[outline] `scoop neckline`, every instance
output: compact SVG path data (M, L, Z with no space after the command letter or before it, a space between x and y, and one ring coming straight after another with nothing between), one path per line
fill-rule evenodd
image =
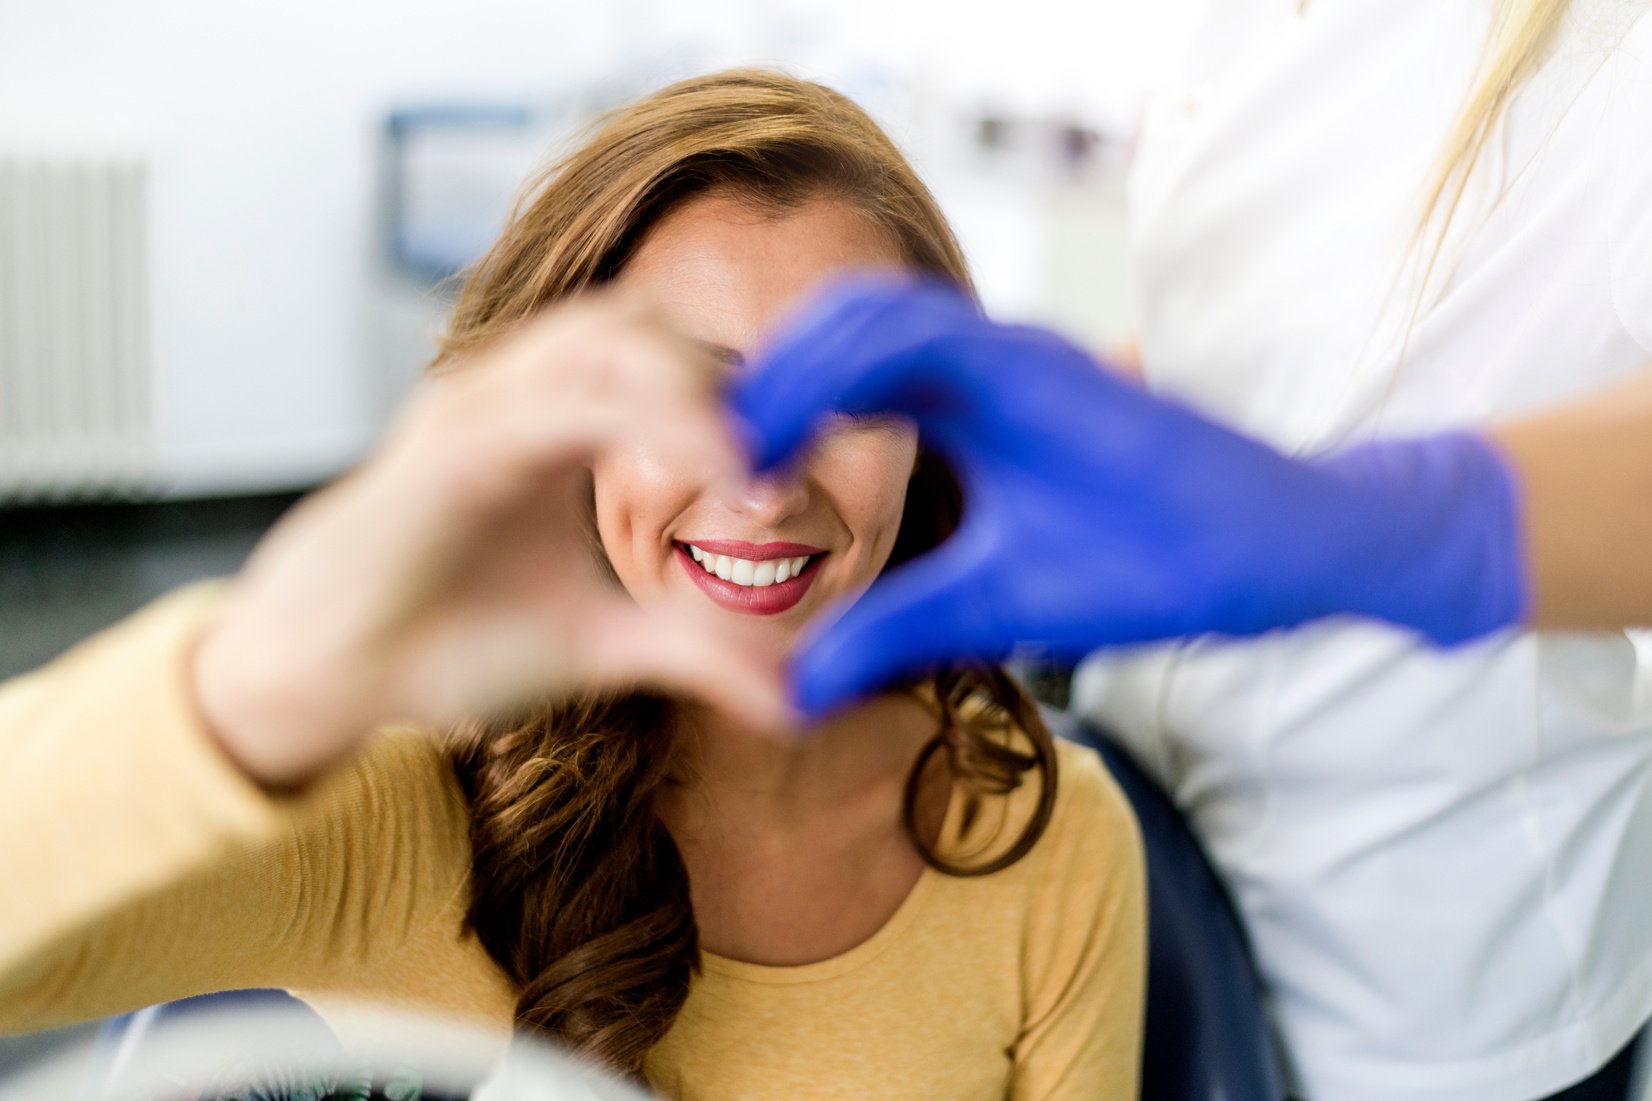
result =
M878 956L912 924L930 892L932 880L940 874L926 864L905 897L890 918L866 939L842 953L822 960L796 965L773 965L748 962L701 950L701 961L704 972L746 981L771 985L805 983L829 979L856 969Z
M893 914L865 940L837 955L809 963L790 965L759 964L716 954L702 949L700 954L703 971L756 984L779 985L822 981L855 970L880 955L913 924L942 874L926 862L915 881ZM957 838L964 800L960 787L953 783L937 844L943 846Z

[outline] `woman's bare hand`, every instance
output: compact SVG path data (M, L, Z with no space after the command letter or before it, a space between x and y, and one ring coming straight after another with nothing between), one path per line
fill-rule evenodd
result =
M302 501L260 543L236 582L228 607L199 642L192 669L200 710L226 750L252 777L269 786L298 785L347 755L379 724L400 720L437 725L548 694L634 685L697 697L753 727L778 727L788 720L778 658L747 653L719 635L705 608L640 608L604 572L589 514L589 463L600 451L643 437L699 470L731 478L744 477L721 413L711 364L634 304L603 296L557 306L474 359L421 385L375 454L347 477Z

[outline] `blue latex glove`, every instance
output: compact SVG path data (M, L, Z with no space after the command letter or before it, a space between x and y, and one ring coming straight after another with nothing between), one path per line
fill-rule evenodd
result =
M1052 332L992 323L956 292L935 286L857 280L832 290L772 345L730 395L731 408L746 422L755 467L766 471L799 451L827 412L895 412L916 420L925 443L947 457L963 483L966 510L960 529L943 547L887 575L834 623L807 640L792 669L798 705L816 715L895 677L947 660L1002 657L1016 642L1041 644L1053 655L1075 658L1098 647L1213 632L1244 636L1337 613L1356 613L1415 628L1441 644L1463 641L1520 621L1527 603L1517 501L1510 471L1486 443L1468 433L1368 445L1310 461L1292 459L1118 378Z

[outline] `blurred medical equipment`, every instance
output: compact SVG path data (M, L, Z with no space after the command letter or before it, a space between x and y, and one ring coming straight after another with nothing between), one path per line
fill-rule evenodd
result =
M360 1087L371 1084L374 1096L415 1101L645 1101L640 1091L581 1065L536 1039L516 1037L501 1057L501 1040L459 1023L364 1004L350 1013L350 1043L341 1046L311 1010L277 991L238 991L172 1003L133 1016L117 1037L105 1036L69 1047L0 1081L0 1101L39 1101L44 1098L83 1101L169 1101L181 1097L271 1097L364 1096Z
M388 110L356 101L356 128L335 134L340 110L329 108L325 124L270 117L267 135L237 119L233 144L209 126L142 140L87 139L82 147L8 139L0 118L0 504L197 497L289 491L319 484L364 455L433 352L459 272L491 244L521 186L599 112L660 83L661 73L641 69L513 94L395 96ZM954 223L987 304L1000 316L1061 326L1087 344L1101 347L1132 328L1122 179L1129 138L1078 112L982 107L944 99L914 78L860 65L841 86L873 109L902 140Z
M816 715L893 677L951 658L1003 656L1017 642L1040 644L1051 656L1076 658L1098 647L1209 633L1247 635L1348 612L1411 627L1440 644L1458 643L1519 622L1528 599L1512 476L1486 443L1467 433L1368 444L1309 461L1290 458L1114 375L1051 331L994 324L952 289L860 279L827 292L739 381L731 401L749 425L751 451L760 470L772 467L801 447L826 411L903 413L957 469L969 504L959 531L942 548L886 577L806 645L793 668L798 703Z
M387 253L396 272L418 284L433 287L457 275L490 246L507 216L510 196L543 153L543 126L535 126L535 114L528 106L452 104L392 110L385 123L383 209Z
M151 332L148 305L151 276L148 163L130 155L58 153L28 157L0 155L0 505L12 494L27 498L67 485L93 495L119 492L151 482L149 432L153 417Z

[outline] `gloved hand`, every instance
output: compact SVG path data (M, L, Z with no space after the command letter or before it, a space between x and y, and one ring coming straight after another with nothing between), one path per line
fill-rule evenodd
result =
M860 279L830 291L769 347L728 398L745 425L755 468L767 470L799 451L825 413L896 412L917 421L922 439L951 463L963 484L966 514L946 545L882 578L859 601L807 639L791 670L797 705L816 715L898 676L947 660L1002 657L1016 642L1041 644L1054 656L1076 657L1099 647L1213 632L1244 636L1337 613L1357 613L1414 628L1444 645L1517 623L1528 605L1516 490L1506 464L1479 437L1463 434L1367 445L1311 461L1292 459L1118 378L1052 332L990 323L967 299L943 287Z

